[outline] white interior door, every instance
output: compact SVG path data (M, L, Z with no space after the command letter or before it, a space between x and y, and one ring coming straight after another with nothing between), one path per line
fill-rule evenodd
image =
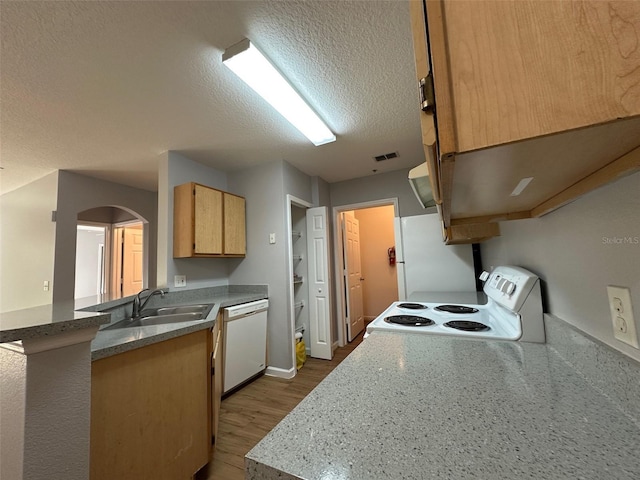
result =
M308 273L309 292L310 354L314 358L332 359L331 320L330 315L331 309L330 292L328 232L328 207L307 208L306 215L307 237Z
M346 254L345 265L346 272L347 310L347 333L348 341L351 342L364 328L362 281L359 229L359 223L352 212L344 212L344 242Z

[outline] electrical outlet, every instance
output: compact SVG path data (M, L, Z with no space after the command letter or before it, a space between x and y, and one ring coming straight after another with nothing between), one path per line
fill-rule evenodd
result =
M186 275L175 275L174 278L174 286L177 287L186 287L187 285L186 279Z
M630 292L629 288L616 286L607 286L607 290L609 301L610 310L615 338L636 348L640 348L639 345L634 320Z
M43 283L43 290L45 291L49 291L49 281L45 280Z

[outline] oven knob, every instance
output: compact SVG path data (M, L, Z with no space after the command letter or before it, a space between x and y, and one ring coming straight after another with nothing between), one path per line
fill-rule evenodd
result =
M515 286L514 282L506 281L502 286L500 290L504 293L508 295L511 295L515 290Z

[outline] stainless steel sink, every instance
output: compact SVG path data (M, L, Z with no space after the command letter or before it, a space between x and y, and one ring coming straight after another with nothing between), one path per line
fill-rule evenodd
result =
M200 304L198 305L193 305L170 307L165 307L142 310L140 317L124 319L101 330L108 330L137 327L152 326L193 321L206 318L215 304Z
M152 309L146 310L142 312L142 316L151 315L161 316L168 315L186 313L203 313L206 309L207 313L211 310L211 305L203 304L199 305L178 306L174 307L164 307L153 310Z

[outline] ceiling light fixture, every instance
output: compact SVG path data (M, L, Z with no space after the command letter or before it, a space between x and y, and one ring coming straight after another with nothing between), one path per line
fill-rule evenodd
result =
M270 104L294 126L308 138L314 145L318 146L335 141L336 137L319 117L272 64L268 60L247 38L229 48L223 53L222 62Z

